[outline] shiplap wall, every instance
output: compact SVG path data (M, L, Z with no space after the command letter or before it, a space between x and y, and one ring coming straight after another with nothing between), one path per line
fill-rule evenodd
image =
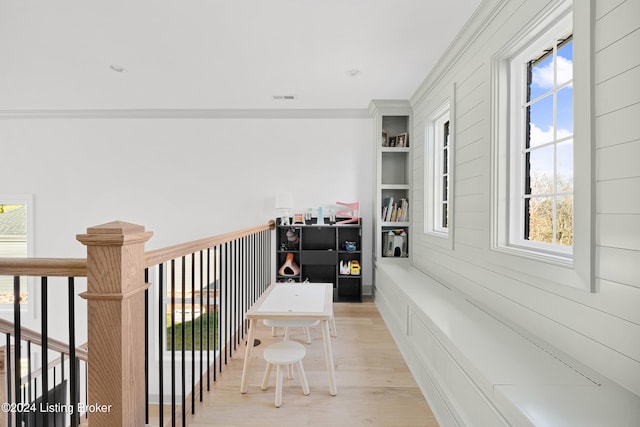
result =
M458 51L445 57L413 97L414 123L412 142L414 148L412 261L415 266L448 286L456 287L511 321L635 393L640 395L640 196L640 37L640 0L596 0L594 5L595 137L596 262L595 293L528 279L503 266L484 262L491 247L491 140L492 56L549 3L545 1L484 1L467 29L453 45ZM424 234L425 166L425 129L428 118L449 97L453 108L455 156L454 248L442 244L442 239Z

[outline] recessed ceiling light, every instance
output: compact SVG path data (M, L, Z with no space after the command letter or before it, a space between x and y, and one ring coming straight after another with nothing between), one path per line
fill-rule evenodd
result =
M356 77L362 74L361 70L357 69L351 69L346 72L346 74L347 76L352 77Z
M115 64L113 64L108 67L112 70L112 71L120 73L123 73L127 71L127 69L123 66Z

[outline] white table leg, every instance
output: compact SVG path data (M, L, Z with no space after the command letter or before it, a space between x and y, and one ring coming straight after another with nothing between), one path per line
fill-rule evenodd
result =
M330 326L331 336L333 337L337 337L337 329L335 321L335 316L332 314Z
M248 332L246 349L245 352L241 383L241 393L246 393L248 388L248 377L250 368L251 358L252 349L253 349L255 329L257 323L257 319L249 319L250 324Z
M332 349L330 332L329 327L329 320L322 320L322 329L324 345L326 362L328 373L330 390L330 394L334 396L337 395L337 387L336 382L334 362Z

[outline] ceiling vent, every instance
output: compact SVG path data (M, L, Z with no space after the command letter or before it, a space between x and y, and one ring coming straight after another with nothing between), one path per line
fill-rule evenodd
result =
M285 100L289 101L290 100L294 100L297 98L296 95L273 95L273 100Z

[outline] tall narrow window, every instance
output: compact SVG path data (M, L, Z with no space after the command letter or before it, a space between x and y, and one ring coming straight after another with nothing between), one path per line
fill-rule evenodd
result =
M439 138L440 140L440 160L439 164L440 168L439 172L440 184L440 191L438 196L440 207L439 211L440 215L438 222L441 230L445 230L448 229L448 225L449 211L448 207L449 195L449 143L450 139L449 126L449 119L441 125Z
M573 186L574 178L573 157L573 41L570 29L563 23L556 26L520 52L511 62L511 85L512 111L510 174L511 178L510 213L510 245L542 253L571 257L573 246Z
M450 106L448 101L436 110L428 122L426 152L426 160L425 189L426 211L425 232L437 236L445 238L449 237L451 204L450 186L452 181L451 166L452 143L451 138Z
M492 58L491 139L491 250L489 259L497 265L550 284L594 291L594 184L593 154L594 150L594 105L592 57L593 25L593 11L589 2L577 2L569 0L550 0L537 16L510 37Z

